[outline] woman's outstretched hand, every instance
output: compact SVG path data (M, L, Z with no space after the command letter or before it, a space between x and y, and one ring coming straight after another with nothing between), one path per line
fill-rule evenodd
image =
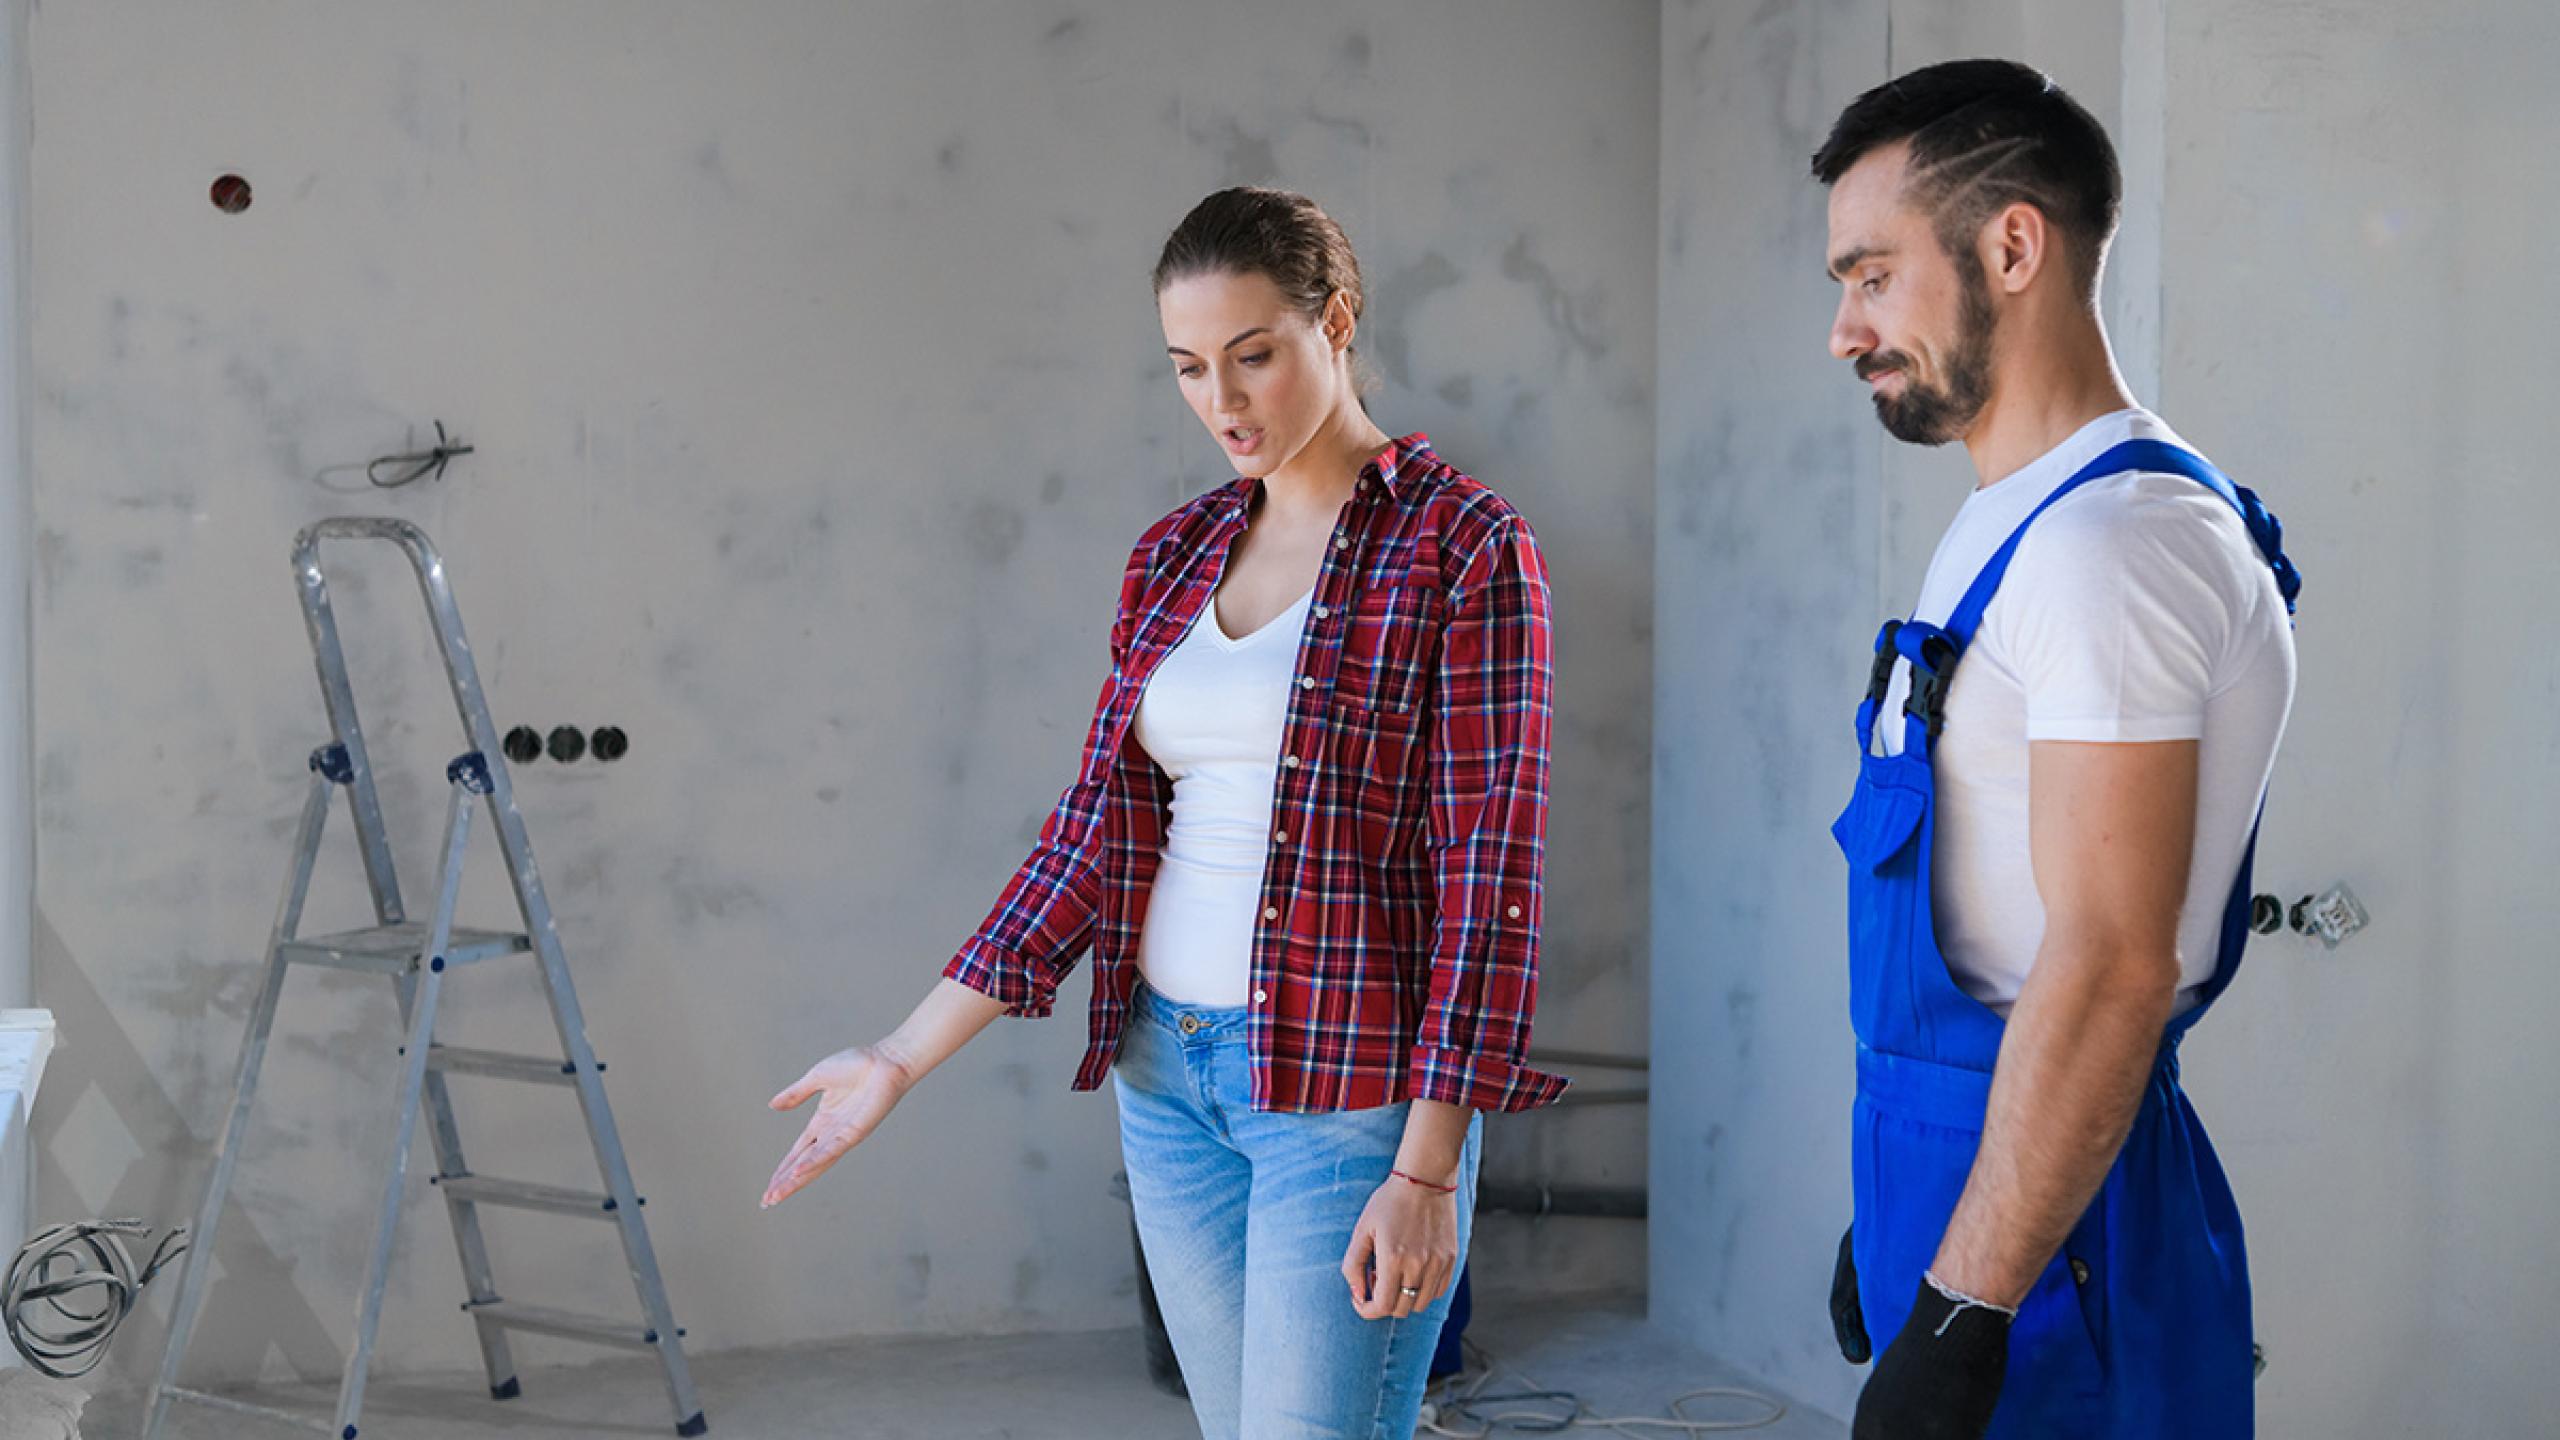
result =
M814 1097L820 1102L766 1187L761 1203L767 1209L798 1191L871 1134L913 1084L907 1069L874 1045L847 1049L818 1062L799 1080L773 1097L769 1104L776 1111L791 1111Z

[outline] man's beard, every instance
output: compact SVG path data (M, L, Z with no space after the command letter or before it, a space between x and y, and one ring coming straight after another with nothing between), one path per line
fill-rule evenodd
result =
M1996 317L1985 282L1977 270L1965 269L1956 338L1945 354L1945 371L1941 384L1923 384L1912 371L1909 357L1901 352L1872 353L1861 358L1856 369L1862 379L1884 370L1900 370L1905 382L1898 396L1877 391L1873 400L1880 422L1898 441L1935 447L1961 437L1987 404L1990 391L1991 350Z

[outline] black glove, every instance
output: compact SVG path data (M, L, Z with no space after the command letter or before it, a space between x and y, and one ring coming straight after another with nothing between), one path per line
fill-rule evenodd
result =
M1852 1440L1978 1440L1988 1432L2005 1375L2011 1316L1981 1305L1958 1305L1923 1278L1908 1322L1878 1361L1860 1397L1853 1426Z
M1845 1360L1852 1364L1865 1364L1872 1356L1871 1342L1865 1327L1852 1248L1853 1230L1843 1234L1836 1263L1830 1299L1830 1312L1836 1340Z

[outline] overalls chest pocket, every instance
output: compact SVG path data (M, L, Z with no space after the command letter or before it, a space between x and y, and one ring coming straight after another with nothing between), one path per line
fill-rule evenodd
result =
M1436 580L1418 574L1402 573L1367 586L1348 608L1334 682L1336 704L1410 717L1423 703L1436 665L1447 600Z
M1929 802L1924 770L1909 774L1901 773L1917 769L1917 762L1898 756L1866 758L1850 803L1831 828L1835 839L1852 867L1872 871L1882 869L1912 844Z

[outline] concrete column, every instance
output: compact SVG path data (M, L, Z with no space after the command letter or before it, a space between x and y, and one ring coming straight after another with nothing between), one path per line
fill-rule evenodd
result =
M28 210L32 110L27 49L31 0L0 0L0 1007L31 1004L30 971L33 850L30 717L30 562L32 540L28 270L30 228Z
M32 549L28 263L30 227L28 209L32 109L27 48L31 0L0 0L0 1009L31 1005L33 829L30 724L30 557ZM0 1264L21 1244L32 1191L32 1145L10 1146L30 1163L0 1166Z
M2114 132L2124 177L2124 203L2118 235L2110 257L2106 317L2117 360L2137 400L2156 409L2165 409L2162 366L2162 236L2167 179L2166 116L2168 0L2122 0L2121 87Z

